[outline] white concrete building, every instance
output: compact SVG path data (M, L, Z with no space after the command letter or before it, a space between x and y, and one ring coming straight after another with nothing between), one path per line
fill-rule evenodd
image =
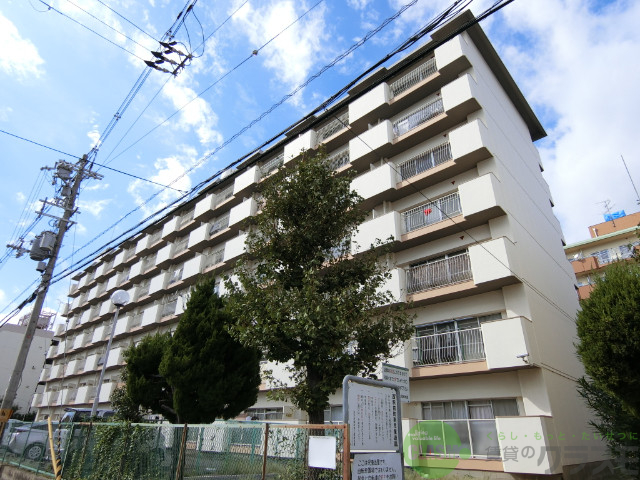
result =
M45 365L48 350L52 344L53 332L42 328L37 328L27 357L23 373L14 404L19 407L18 413L25 414L30 410L34 396L37 399L43 389L38 387L39 380L42 374L49 369L49 365ZM0 395L4 395L13 371L26 329L25 325L4 324L0 329Z
M394 237L393 276L388 286L400 302L413 302L416 333L393 363L410 368L411 402L402 407L405 430L427 419L452 424L472 458L460 460L457 469L571 477L571 466L600 460L605 450L588 436L588 413L576 393L574 380L583 374L574 352L576 300L573 271L564 254L562 231L552 211L552 199L534 142L546 134L479 25L439 46L438 41L470 17L463 15L436 33L431 42L388 69L382 69L353 88L347 97L324 114L299 123L275 146L246 160L233 173L213 183L202 194L105 254L77 276L71 289L67 328L55 331L61 342L47 353L54 366L42 376L48 391L34 402L41 415L59 416L63 406L88 406L92 402L114 311L108 297L117 287L129 290L132 300L119 319L99 404L105 408L123 365L122 351L147 334L174 329L183 310L185 295L201 274L228 275L244 250L245 220L256 212L255 188L266 175L299 157L302 149L313 150L324 144L338 171L356 171L353 187L363 198L369 216L353 240L368 246L377 238ZM263 393L248 414L259 419L305 421L304 414L291 406L267 399ZM341 395L336 392L326 421L341 418ZM504 453L521 452L516 461Z

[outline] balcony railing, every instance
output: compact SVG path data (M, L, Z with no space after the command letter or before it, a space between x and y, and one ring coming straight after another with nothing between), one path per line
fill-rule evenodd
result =
M458 283L472 279L472 275L469 256L468 252L447 258L411 267L407 270L407 289L408 293L413 293Z
M402 213L403 224L405 233L413 231L429 225L434 224L461 213L460 197L458 191L449 195L440 198L428 203L424 204Z
M225 216L218 219L212 223L210 228L209 230L209 234L210 236L214 235L228 227L229 223L229 215L225 215Z
M441 98L437 98L431 102L421 107L417 110L401 118L393 123L393 128L394 136L397 137L402 135L444 112L443 102Z
M486 359L481 327L440 333L412 338L413 366L433 365L465 362L475 360Z
M328 138L337 132L345 128L349 125L349 116L347 111L342 114L332 121L326 124L317 131L317 142L320 143L324 140Z
M461 419L459 420L424 420L418 422L418 427L421 432L420 438L430 439L439 438L443 441L424 440L418 442L421 455L426 455L454 457L460 456L462 452L471 453L471 457L492 458L500 458L500 450L498 440L496 419Z
M191 210L187 212L181 216L178 225L180 227L182 227L191 221L194 217L194 211L192 208Z
M161 229L154 231L151 235L148 242L148 245L153 245L158 242L161 238L162 234L162 229Z
M431 58L425 63L396 80L390 84L390 89L392 98L415 85L436 72L437 70L435 58Z
M284 161L284 153L281 154L272 159L268 161L260 167L260 172L263 177L267 175L282 165Z
M336 170L346 165L350 162L350 155L349 148L346 148L332 155L327 158L327 162L332 170Z
M451 147L449 142L446 142L411 158L398 166L400 173L401 179L405 180L435 167L452 159Z
M219 192L215 195L215 206L219 205L225 201L233 196L233 183L232 185L226 188L226 189Z
M224 258L224 248L223 248L216 250L207 255L205 262L205 266L204 267L205 269L222 262Z
M161 313L161 317L165 317L167 316L174 315L176 310L177 302L177 298L176 298L169 301L163 305Z

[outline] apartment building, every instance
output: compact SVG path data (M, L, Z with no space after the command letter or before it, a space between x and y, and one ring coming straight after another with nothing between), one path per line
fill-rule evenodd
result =
M588 298L594 287L595 279L602 274L608 265L615 261L631 259L640 242L638 235L640 222L640 212L628 215L623 214L614 218L609 218L604 222L588 227L591 238L565 246L566 257L571 262L576 278L576 283L579 299Z
M229 276L244 251L247 218L256 213L256 186L273 171L299 159L302 151L324 147L336 171L357 173L351 185L363 198L368 217L352 240L360 245L371 245L375 239L394 238L389 287L398 302L411 302L416 334L391 362L410 369L410 401L401 408L405 431L426 420L443 421L454 427L471 458L460 460L457 469L518 474L568 475L569 468L603 459L603 446L584 434L589 431L587 411L575 392L574 380L583 373L574 353L576 299L573 270L565 258L560 224L552 212L552 200L533 141L546 136L543 128L478 24L443 44L439 41L473 17L467 12L434 34L430 43L356 85L346 98L321 115L298 123L280 142L225 173L198 196L105 254L73 279L67 325L55 330L60 343L47 353L53 367L40 379L47 384L45 394L34 401L40 416L59 416L64 406L89 406L93 400L114 310L108 296L116 289L127 289L133 301L121 310L99 400L104 408L119 379L124 350L147 334L175 329L191 287L201 275ZM263 389L255 406L246 412L255 419L304 422L306 416L289 404L268 399ZM327 422L341 420L341 392L336 392L327 411Z

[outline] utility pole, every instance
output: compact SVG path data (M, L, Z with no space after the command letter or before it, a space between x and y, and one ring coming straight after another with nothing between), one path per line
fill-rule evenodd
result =
M39 263L38 270L43 272L41 281L38 287L34 306L29 319L21 347L1 405L2 412L0 416L0 436L7 420L12 414L11 408L16 396L27 357L50 284L52 278L55 265L65 233L73 223L69 220L76 212L75 206L82 180L86 178L100 179L103 177L87 168L88 159L85 154L75 165L61 160L55 164L54 185L59 178L61 182L58 196L50 201L45 199L40 214L56 219L57 232L45 232L36 238L31 249L31 259L38 260L49 257L48 263L44 267L43 262ZM58 217L44 212L44 204L55 206L64 210L62 217Z

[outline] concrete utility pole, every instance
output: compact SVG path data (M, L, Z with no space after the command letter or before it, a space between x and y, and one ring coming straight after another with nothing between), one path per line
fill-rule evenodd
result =
M75 165L61 161L56 164L56 170L54 177L61 180L60 198L56 198L50 202L46 200L42 202L64 209L63 217L58 217L42 212L39 213L57 219L57 230L48 263L43 271L42 278L38 288L34 306L29 319L21 347L1 405L2 412L0 416L0 436L6 421L12 414L11 408L16 396L27 357L50 284L52 278L55 265L65 233L71 225L70 219L76 212L75 206L82 180L86 178L94 178L99 179L103 176L85 169L88 162L86 154ZM71 176L75 170L75 177Z

